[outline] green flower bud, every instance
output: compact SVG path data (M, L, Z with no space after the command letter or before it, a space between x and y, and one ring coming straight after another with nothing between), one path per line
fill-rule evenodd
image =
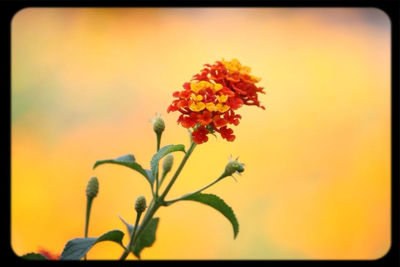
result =
M144 196L139 196L136 201L135 205L135 209L137 213L141 213L145 211L146 209L146 200Z
M165 128L165 124L162 118L161 118L158 114L154 120L152 120L153 125L153 129L154 131L157 135L161 135Z
M237 161L237 159L235 160L230 159L228 164L226 165L224 174L226 175L224 176L229 176L235 173L241 174L244 170L244 164Z
M163 172L164 174L168 173L171 169L173 164L173 156L170 154L166 156L163 162Z
M96 177L92 177L88 182L86 189L86 193L87 197L92 198L96 197L98 193L99 187L98 179Z

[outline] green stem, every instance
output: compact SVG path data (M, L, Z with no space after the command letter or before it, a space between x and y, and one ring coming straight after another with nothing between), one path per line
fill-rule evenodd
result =
M163 173L160 180L159 185L160 186L161 186L163 181L166 176L167 173L163 172Z
M86 213L85 226L84 237L87 238L88 236L89 221L91 208L93 200L93 198L91 197L87 197L87 202ZM87 258L85 253L84 260L88 259Z
M123 253L120 258L120 260L124 260L129 254L133 247L133 244L137 227L138 227L138 223L140 219L142 213L137 213L135 224L130 238L130 241L126 249Z
M178 198L167 201L164 202L164 205L167 206L168 206L176 202L185 198L196 194L199 193L204 190L210 187L219 181L226 176L224 172L222 175L215 180L209 184L191 193L184 194L184 195Z
M160 197L161 201L163 202L165 198L175 181L179 175L185 164L188 159L196 146L196 142L195 144L192 140L190 147L186 153L181 163L175 173L162 195Z
M135 229L138 228L135 238L136 239L133 239L131 238L132 245L131 242L128 246L128 248L129 250L125 250L123 254L121 255L120 260L125 260L131 250L129 248L129 247L134 248L135 242L138 239L145 228L150 221L157 210L161 205L156 203L152 201L149 206L145 215L140 226L139 227L135 227Z
M157 150L158 152L160 148L161 134L157 134Z
M151 203L148 208L140 226L139 226L137 231L136 238L131 242L133 242L132 247L136 246L135 245L135 241L138 240L146 227L151 220L158 209L159 208L164 205L164 199L167 194L171 188L175 181L179 175L186 162L193 151L196 145L193 141L190 147L186 153L174 175L162 195L158 198L152 199ZM128 255L130 253L125 251L123 255L121 256L120 260L124 260Z
M155 177L156 179L155 184L156 182L156 187L155 196L158 197L159 185L159 180L158 178L159 174L158 169L157 167L156 177ZM160 144L161 138L161 134L157 134L157 153L160 149ZM153 196L154 198L154 193Z

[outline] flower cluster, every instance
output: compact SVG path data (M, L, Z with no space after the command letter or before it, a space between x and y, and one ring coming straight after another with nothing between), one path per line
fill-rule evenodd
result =
M200 144L208 141L207 134L217 132L228 141L233 141L235 138L232 128L228 128L228 124L238 125L241 118L235 111L244 105L254 105L264 109L258 99L258 93L264 93L263 88L255 85L261 79L250 74L251 68L242 65L236 58L230 61L221 60L216 62L212 65L206 63L204 68L198 74L194 75L191 81L183 84L184 90L174 92L172 97L176 98L168 108L166 112L179 111L181 114L178 119L178 123L187 128L193 128L192 139L195 143Z

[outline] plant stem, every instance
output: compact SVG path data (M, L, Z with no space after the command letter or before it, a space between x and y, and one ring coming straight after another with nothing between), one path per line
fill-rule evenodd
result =
M159 186L161 186L164 179L166 175L167 174L163 172L163 173L159 182Z
M130 242L127 248L122 255L121 254L120 260L124 260L129 254L131 250L134 246L135 245L135 241L140 237L140 235L143 231L143 230L147 225L152 218L154 214L161 205L157 204L153 200L155 199L153 199L149 206L145 215L140 226L138 227L136 224L135 228L135 232L136 232L136 228L139 228L137 231L136 238L131 238Z
M165 197L168 193L175 181L179 175L189 157L193 151L197 144L192 141L190 147L183 158L181 163L175 173L162 195L160 197L161 201L164 201Z
M133 247L133 243L135 236L136 230L138 226L138 223L140 219L142 213L137 213L135 224L130 238L130 241L126 249L123 253L120 258L120 260L124 260L129 254Z
M145 214L141 224L138 228L136 235L136 237L132 242L132 248L134 247L135 243L140 237L146 227L160 206L161 207L164 203L164 199L167 194L176 180L184 166L194 149L196 145L193 141L190 147L186 153L174 175L161 196L159 197L154 198L154 196ZM119 260L125 260L128 255L130 250L126 250L122 255Z
M157 150L158 152L160 148L161 134L157 134Z
M159 172L157 167L156 178L155 176L156 180L155 178L156 187L155 196L158 197L159 185ZM157 153L160 149L160 144L161 138L161 134L157 134ZM154 199L154 194L153 197Z
M87 197L87 202L86 213L85 226L84 237L87 238L88 236L88 232L89 222L90 214L93 198L91 197ZM84 260L88 259L87 258L85 253Z
M209 184L191 193L184 194L184 195L178 198L167 201L164 202L164 205L167 206L168 206L186 197L188 197L201 192L202 191L210 187L216 183L226 176L223 175L225 174L222 174L222 175Z

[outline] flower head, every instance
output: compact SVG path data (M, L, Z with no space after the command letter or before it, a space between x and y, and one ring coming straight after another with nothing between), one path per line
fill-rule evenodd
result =
M250 74L251 69L243 65L236 59L229 61L222 60L216 61L213 65L205 64L203 69L197 74L193 76L192 80L183 84L183 90L174 92L173 97L175 98L170 106L168 107L167 112L179 111L181 114L176 122L186 128L193 128L192 139L195 143L200 144L208 141L207 134L215 132L220 133L221 137L229 141L233 141L235 137L232 129L228 127L229 124L238 125L242 117L235 111L244 105L254 105L264 109L258 99L258 93L264 93L263 88L255 85L261 79Z

